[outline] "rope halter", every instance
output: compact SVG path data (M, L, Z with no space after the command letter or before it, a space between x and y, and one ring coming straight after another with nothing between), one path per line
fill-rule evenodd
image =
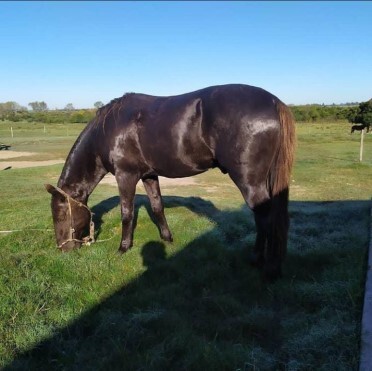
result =
M93 218L93 214L87 206L80 202L74 199L61 189L62 188L55 187L56 190L64 196L66 197L68 205L68 211L70 216L69 237L66 241L62 242L57 248L62 249L64 245L70 242L76 242L80 243L84 245L89 245L95 241L94 237L95 229L94 223L92 219ZM84 237L80 240L75 238L74 237L75 230L73 226L73 217L71 203L72 202L79 207L83 207L88 211L90 215L89 232L89 236Z

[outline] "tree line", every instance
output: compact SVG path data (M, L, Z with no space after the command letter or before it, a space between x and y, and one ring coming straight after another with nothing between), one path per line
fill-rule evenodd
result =
M355 115L358 109L358 105L354 106L330 106L314 104L310 105L290 106L292 112L295 118L296 122L330 122L347 121Z
M351 123L358 123L366 125L368 124L372 124L372 98L368 101L353 105L344 105L340 106L334 105L330 106L320 105L310 105L292 106L290 107L295 118L296 122L330 122L347 121Z
M60 109L50 110L44 101L39 102L37 101L28 103L31 109L30 111L25 107L18 104L17 102L9 101L10 102L0 103L0 120L5 122L5 120L14 122L25 121L29 122L52 123L86 123L90 121L94 118L97 109L103 106L103 103L99 101L94 103L94 109L75 109L72 103L67 104L64 109Z
M15 122L22 121L48 123L87 123L94 118L96 110L104 105L101 101L94 102L94 109L75 109L72 103L68 103L63 110L49 110L46 102L31 102L27 105L31 106L31 111L15 102L0 103L0 120L6 120ZM291 105L290 108L295 118L296 122L343 122L347 121L353 123L372 124L372 99L366 102L358 103L347 105L321 105L317 104L305 105Z

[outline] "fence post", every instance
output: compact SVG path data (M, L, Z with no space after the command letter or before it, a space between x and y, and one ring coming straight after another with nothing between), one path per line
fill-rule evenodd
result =
M362 129L361 134L360 150L360 162L362 162L363 158L363 150L364 134L364 130L366 129Z
M11 135L12 139L14 136L13 132L13 128L11 126Z

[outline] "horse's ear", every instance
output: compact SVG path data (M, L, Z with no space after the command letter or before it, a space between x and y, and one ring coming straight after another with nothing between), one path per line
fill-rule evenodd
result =
M57 188L50 184L44 184L45 187L47 191L48 192L54 196L60 196L62 201L66 199L66 196L60 192Z
M49 184L44 184L45 187L48 193L49 192L51 194L53 194L57 192L56 188L53 185Z

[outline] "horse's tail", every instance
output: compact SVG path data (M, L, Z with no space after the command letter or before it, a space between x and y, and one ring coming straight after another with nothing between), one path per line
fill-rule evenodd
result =
M269 172L269 189L272 196L278 195L281 191L288 189L290 181L291 172L294 160L294 154L296 143L296 139L295 122L292 114L289 108L285 104L280 101L278 101L276 105L279 117L280 125L280 136L278 148Z
M284 258L287 250L287 242L289 223L288 206L289 186L292 168L294 160L294 154L296 143L295 122L291 112L287 106L278 100L277 108L280 124L280 136L278 148L269 172L269 189L271 197L272 207L272 233L276 240L277 251L275 252L278 257Z

